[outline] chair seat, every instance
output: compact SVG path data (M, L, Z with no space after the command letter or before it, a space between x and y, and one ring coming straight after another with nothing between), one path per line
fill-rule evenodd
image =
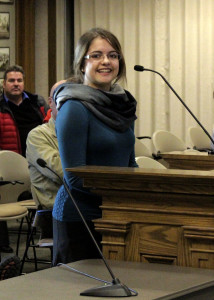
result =
M17 204L9 203L7 204L0 204L0 221L5 220L9 220L22 218L28 214L28 209L25 207L19 205Z
M37 209L37 206L34 200L32 199L28 199L30 200L26 200L18 201L17 203L18 205L23 206L29 209Z
M37 246L42 247L53 247L53 239L49 238L44 238L46 239L40 239L37 244Z

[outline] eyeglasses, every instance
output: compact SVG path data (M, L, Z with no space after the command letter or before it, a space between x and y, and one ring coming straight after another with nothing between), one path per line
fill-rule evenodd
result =
M94 61L99 61L104 59L105 57L105 56L111 61L116 61L121 59L121 56L116 52L111 52L107 54L99 53L95 53L89 54L83 57L86 59L90 59Z

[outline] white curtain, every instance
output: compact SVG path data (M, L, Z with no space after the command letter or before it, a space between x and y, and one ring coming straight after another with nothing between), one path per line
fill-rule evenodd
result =
M195 115L209 132L212 132L214 121L214 110L213 106L214 96L214 0L75 0L75 41L77 41L81 34L90 28L100 26L110 30L117 36L121 43L126 60L127 68L127 88L137 100L138 104L137 112L138 118L136 125L136 136L151 136L154 131L158 129L170 130L189 144L188 130L189 126L197 126L196 122L184 108L182 104L170 90L159 75L146 71L141 73L134 71L134 65L138 64L161 73L169 82L178 94L190 108Z

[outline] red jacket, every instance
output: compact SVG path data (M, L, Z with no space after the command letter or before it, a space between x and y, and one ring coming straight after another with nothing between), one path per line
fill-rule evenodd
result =
M0 97L0 150L8 150L16 152L22 155L20 138L18 129L14 118L12 113L2 93ZM31 102L31 103L35 110L35 113L39 114L39 115L41 119L41 124L42 124L45 117L48 109L48 106L43 97L24 91L28 96Z

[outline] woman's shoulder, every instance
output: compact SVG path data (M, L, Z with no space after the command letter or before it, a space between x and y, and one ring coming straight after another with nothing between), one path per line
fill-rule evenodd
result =
M66 109L69 109L83 111L87 112L87 109L86 108L80 100L70 99L66 101L65 101L61 107L60 110L64 109L62 108Z
M85 106L79 100L75 100L71 99L73 100L67 100L61 107L57 115L57 120L72 120L79 123L80 122L84 122L84 123L88 122L89 118L89 112Z

